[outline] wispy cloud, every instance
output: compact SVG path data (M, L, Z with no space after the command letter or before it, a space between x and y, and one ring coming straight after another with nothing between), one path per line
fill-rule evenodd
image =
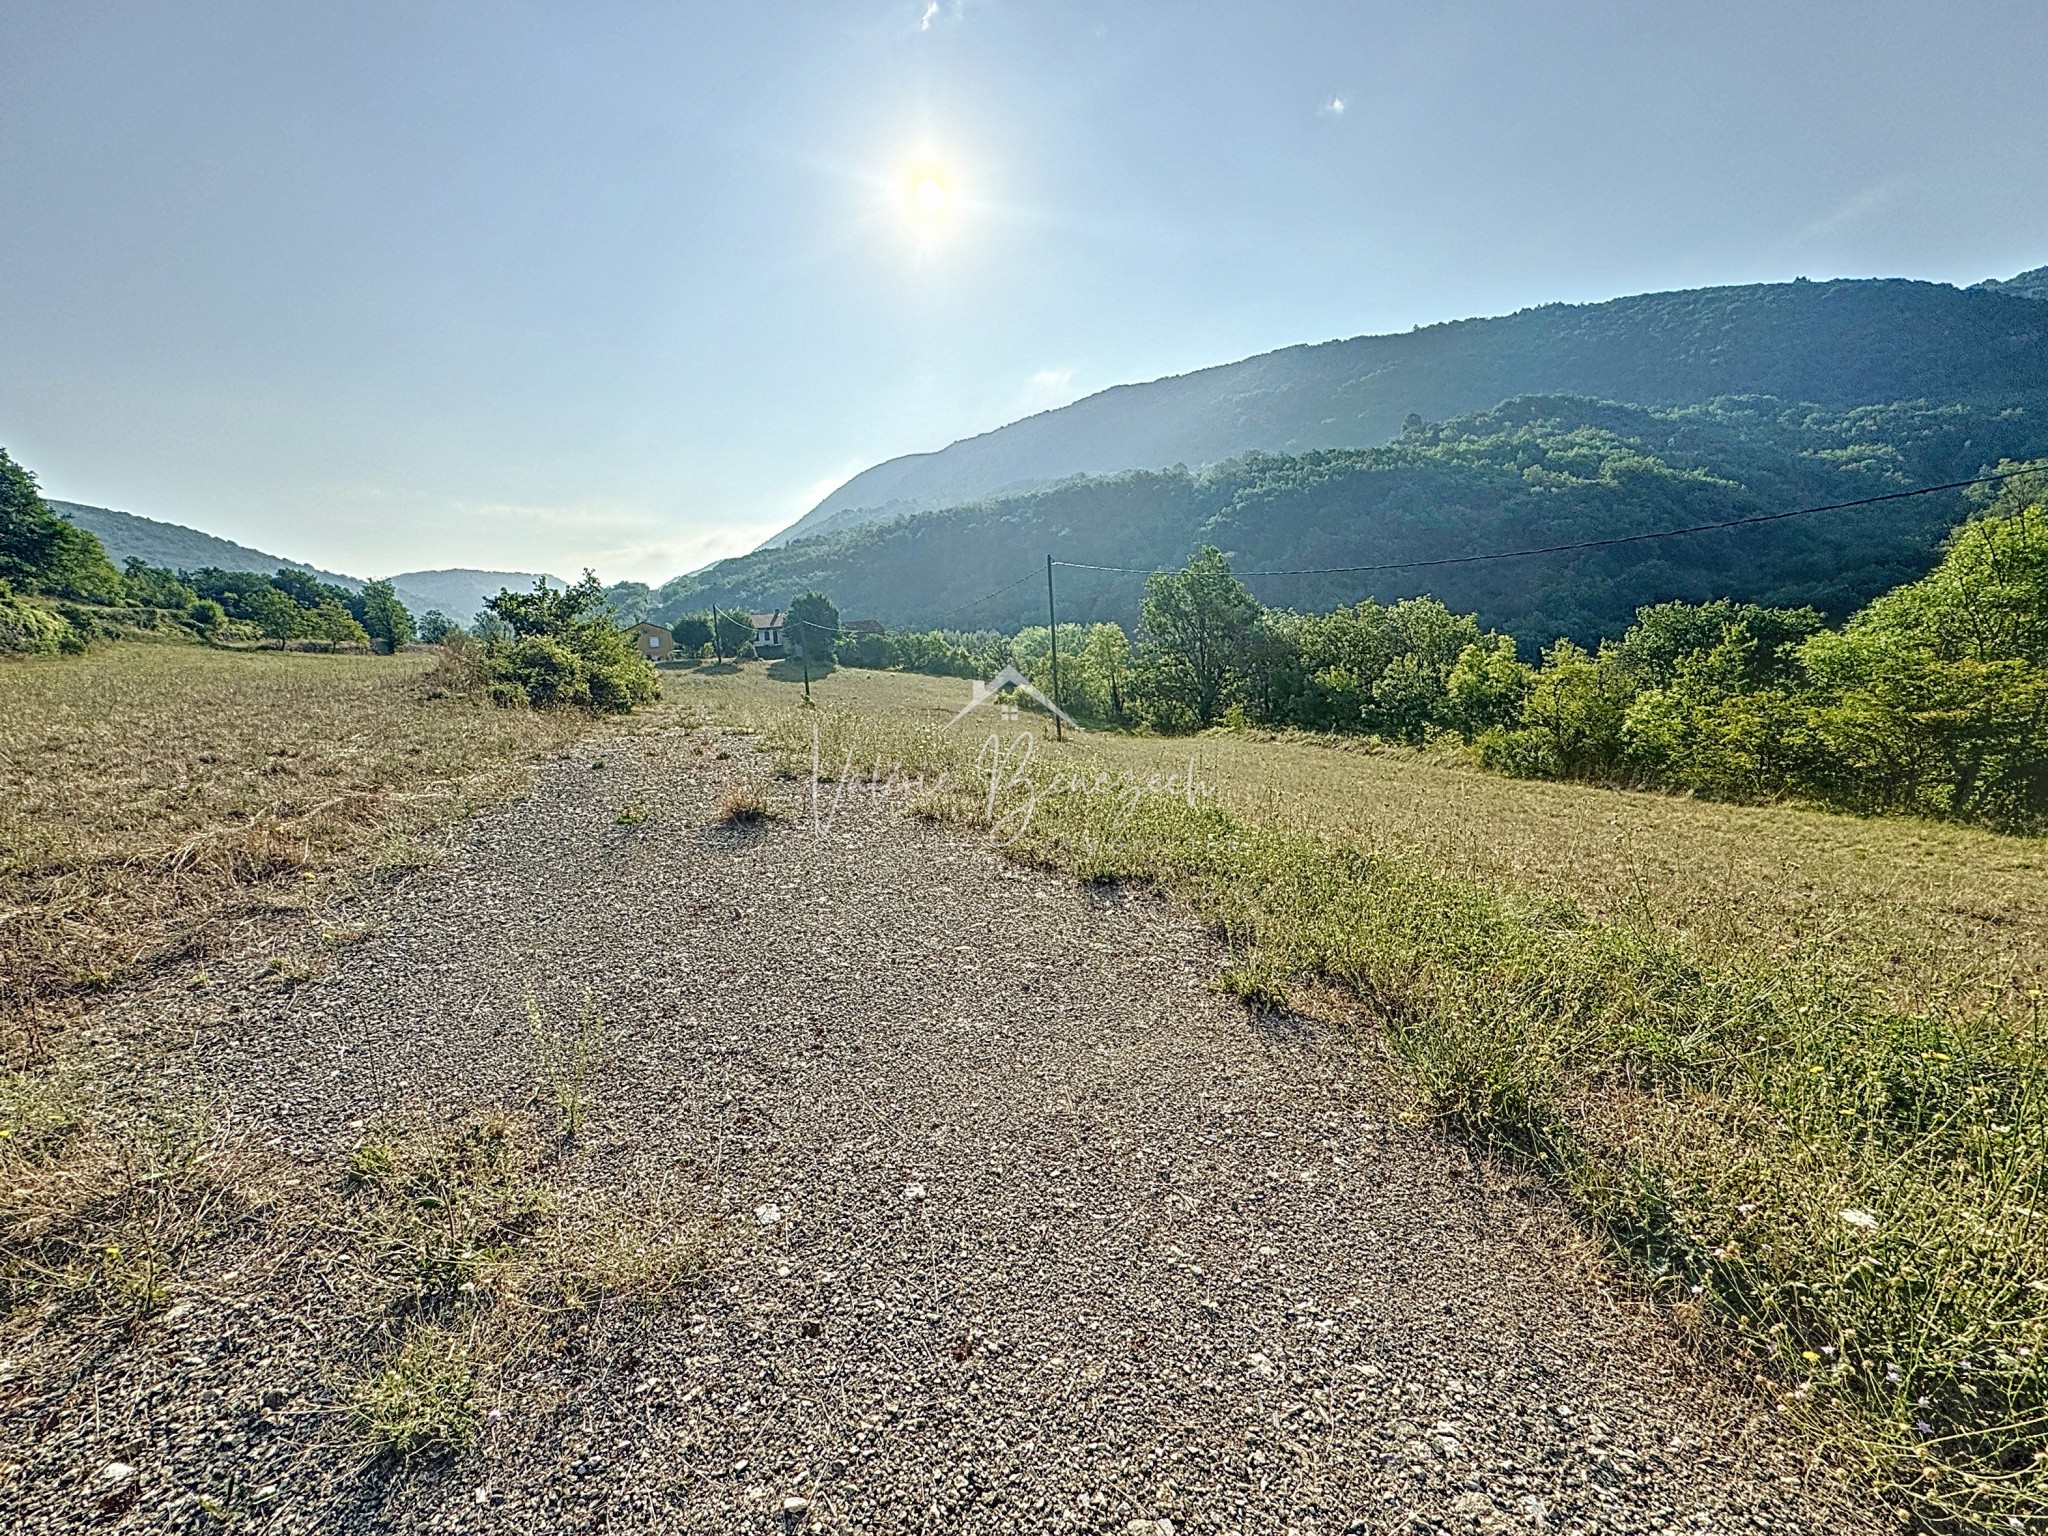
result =
M1804 228L1803 234L1808 237L1824 235L1853 224L1887 209L1910 184L1910 177L1894 176L1849 196L1827 213Z
M919 30L927 32L940 14L941 7L937 0L929 0L919 22Z
M1346 112L1346 101L1340 96L1334 96L1317 107L1317 114L1328 117L1340 117Z

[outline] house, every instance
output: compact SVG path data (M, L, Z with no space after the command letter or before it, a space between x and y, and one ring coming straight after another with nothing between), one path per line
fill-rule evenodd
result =
M623 632L628 644L639 654L652 663L664 663L677 659L678 651L672 632L663 626L643 621L626 628Z
M765 658L781 657L785 652L784 627L785 615L782 611L750 613L750 620L754 631L753 644L756 654Z
M885 628L880 620L862 618L842 621L840 628L843 634L865 634L880 635L885 633Z

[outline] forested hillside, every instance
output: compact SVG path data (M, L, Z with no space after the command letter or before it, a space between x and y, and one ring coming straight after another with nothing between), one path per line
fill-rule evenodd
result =
M191 528L123 511L46 498L49 509L95 537L112 560L118 563L133 559L175 571L211 568L268 573L283 569L299 571L333 585L357 591L366 583L361 579L321 569Z
M1906 404L1833 410L1753 397L1661 410L1569 397L1529 397L1436 426L1414 420L1384 447L1244 457L1200 473L1177 469L1078 480L1033 493L895 520L722 562L661 588L659 616L715 606L774 607L811 588L830 594L843 611L906 626L1014 627L1044 620L1044 585L1027 582L981 604L974 600L1058 558L1145 570L1179 565L1200 544L1218 545L1240 572L1424 560L1630 534L1856 498L1970 476L1997 462L2048 454L2048 395L2002 406ZM1775 606L1812 606L1834 619L1932 568L1943 533L1964 514L1959 495L1936 495L1731 531L1507 562L1358 575L1251 578L1261 599L1303 611L1429 593L1534 647L1566 635L1587 644L1622 633L1645 603L1726 598ZM1063 571L1062 620L1134 622L1144 583L1140 574Z
M1847 280L1714 288L1635 296L1592 305L1547 305L1502 317L1468 320L1283 350L1173 378L1115 388L932 453L893 459L858 475L771 543L809 537L880 516L938 508L1039 486L1073 475L1184 465L1198 468L1254 450L1289 452L1369 446L1392 439L1411 412L1435 421L1486 409L1522 393L1570 393L1656 406L1695 404L1730 394L1762 394L1834 407L1903 400L1999 402L2040 389L2048 379L2048 309L2039 305L2039 273L1972 289L1904 280Z

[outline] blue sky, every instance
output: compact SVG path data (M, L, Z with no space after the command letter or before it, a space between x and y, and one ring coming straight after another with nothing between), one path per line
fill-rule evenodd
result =
M353 574L460 565L658 579L752 545L858 469L1105 388L1283 346L1567 299L1805 275L1905 275L1965 283L2048 262L2048 26L2039 3L1826 3L1063 4L1053 0L885 0L776 4L214 3L0 0L0 439L55 495L183 522Z

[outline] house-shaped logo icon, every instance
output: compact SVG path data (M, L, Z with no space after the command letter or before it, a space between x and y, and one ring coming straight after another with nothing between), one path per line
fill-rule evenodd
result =
M1067 729L1081 733L1081 727L1013 666L1006 665L996 676L985 683L978 680L974 681L972 695L968 703L949 720L943 729L949 729L974 710L1011 689L1016 689L1026 694L1059 719Z

